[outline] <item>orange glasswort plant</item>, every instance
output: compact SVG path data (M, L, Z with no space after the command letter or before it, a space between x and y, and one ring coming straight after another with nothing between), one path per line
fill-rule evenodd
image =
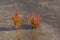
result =
M35 24L34 22L36 28L38 29L40 25L40 17L39 15L38 18L36 18Z
M20 18L19 13L20 12L16 11L16 15L12 18L14 23L16 27L16 29L18 29L20 25Z
M34 21L36 21L36 18L34 14L33 14L31 18L30 19L31 26L32 24L34 27Z
M32 24L34 28L38 29L40 25L40 16L36 17L35 13L34 15L33 13L32 16L30 19L31 26Z
M30 18L28 14L26 17L25 16L22 22L20 22L20 18L19 13L20 12L16 11L16 15L12 18L14 23L16 27L17 30L19 27L20 26L22 26L26 24L27 22L28 24L28 20L32 26L37 29L39 28L40 24L40 16L37 16L37 18L34 12Z

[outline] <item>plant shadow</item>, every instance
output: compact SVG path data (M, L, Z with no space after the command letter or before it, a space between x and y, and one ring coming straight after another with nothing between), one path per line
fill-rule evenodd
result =
M8 27L0 27L0 31L5 31L16 30L15 26L10 25L12 26ZM25 30L30 30L34 28L32 25L26 24L20 27L19 28L18 30L22 29Z

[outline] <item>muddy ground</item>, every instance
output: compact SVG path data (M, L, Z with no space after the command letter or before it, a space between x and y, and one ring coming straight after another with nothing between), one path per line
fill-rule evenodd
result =
M60 40L60 0L0 0L0 40ZM20 39L15 39L17 38L16 35L16 30L14 29L13 28L14 25L12 19L11 18L15 15L16 9L18 9L20 13L20 17L23 18L25 14L26 16L27 14L31 15L33 11L35 13L37 14L35 15L40 15L41 19L41 24L40 29L36 31L35 29L35 31L31 29L27 30L28 29L20 29L18 33L19 36L17 37ZM10 30L6 30L9 28L12 28Z

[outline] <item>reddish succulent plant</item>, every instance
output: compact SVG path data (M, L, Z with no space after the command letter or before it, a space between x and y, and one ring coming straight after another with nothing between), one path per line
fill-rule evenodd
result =
M16 15L12 18L14 23L16 27L16 29L18 29L20 25L20 18L19 13L20 12L16 11Z
M33 27L37 29L40 25L40 16L36 17L35 14L31 16L33 17L30 18L30 20L31 25L33 25Z

